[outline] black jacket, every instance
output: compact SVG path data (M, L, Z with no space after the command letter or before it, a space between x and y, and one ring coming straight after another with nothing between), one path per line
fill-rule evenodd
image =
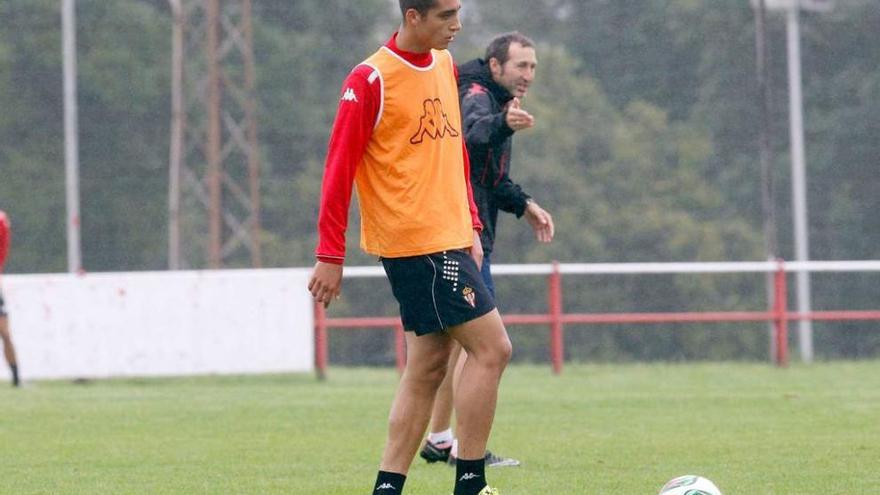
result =
M492 253L499 209L520 217L524 214L529 196L509 177L513 130L506 124L506 105L513 97L506 89L494 82L488 64L479 58L459 66L459 92L465 139L470 159L471 183L481 222L484 226L481 237L484 253Z

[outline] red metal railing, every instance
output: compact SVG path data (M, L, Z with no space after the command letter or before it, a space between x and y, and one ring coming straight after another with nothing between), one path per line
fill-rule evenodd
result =
M687 312L643 313L563 313L562 271L558 262L552 264L549 273L538 270L523 273L548 275L548 314L502 314L505 325L549 325L549 345L552 367L555 374L561 373L564 360L564 324L641 324L719 322L772 322L774 329L775 356L773 361L780 367L788 366L788 322L801 320L824 321L880 320L880 311L815 311L807 313L794 313L788 311L787 265L781 260L775 263L774 276L774 290L772 307L765 311ZM399 317L328 318L322 305L315 304L315 366L318 377L324 378L328 362L328 346L327 333L329 328L390 328L395 330L396 363L398 370L402 371L405 364L405 352L404 331ZM598 273L685 273L669 270L642 272L633 270L593 272ZM738 271L743 272L764 272L765 263L757 263ZM841 264L853 262L826 262L826 265ZM705 273L697 268L687 273ZM866 262L875 264L869 268L877 270L876 262ZM813 265L820 266L822 262L813 262ZM831 266L828 271L835 271L835 267ZM847 271L845 266L839 271ZM723 270L715 273L728 273ZM663 264L651 264L655 267Z

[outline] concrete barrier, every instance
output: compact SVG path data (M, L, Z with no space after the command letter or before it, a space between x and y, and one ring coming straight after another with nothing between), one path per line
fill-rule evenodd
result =
M257 270L102 273L98 274L4 275L1 280L23 379L89 378L213 374L233 374L313 371L314 350L311 300L306 288L310 269Z

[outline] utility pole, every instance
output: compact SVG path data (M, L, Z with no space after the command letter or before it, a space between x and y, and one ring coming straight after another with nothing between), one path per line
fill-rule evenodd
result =
M171 134L169 156L169 184L168 203L169 221L168 248L169 270L178 270L182 268L181 263L180 203L181 199L181 170L184 138L185 116L183 94L183 58L185 22L181 0L169 0L173 18L172 41L172 109Z
M257 134L251 0L169 0L174 17L173 39L171 148L169 154L169 269L177 269L188 267L261 266L260 225L260 163Z
M771 117L772 103L772 87L767 69L770 63L770 54L769 47L766 41L766 11L765 0L759 0L759 7L756 13L756 41L758 82L761 99L761 119L759 143L760 155L761 182L762 186L761 192L763 215L763 227L765 251L768 260L773 261L778 257L778 246L776 220L775 195L775 179L772 167L773 158Z
M792 163L792 178L795 245L795 261L809 261L809 248L806 193L805 152L803 121L802 79L801 70L799 4L787 9L787 42L790 110L790 132ZM810 273L804 269L796 272L797 287L796 291L798 312L802 314L811 312ZM809 362L813 360L812 324L811 320L799 320L799 344L802 361Z
M64 109L66 209L67 251L68 271L76 274L82 270L81 249L81 232L79 186L78 106L77 101L77 65L75 0L62 0L61 8L62 24L63 83Z
M766 8L785 11L787 24L787 49L790 117L789 122L791 156L792 160L792 202L794 230L795 260L799 262L809 260L809 247L807 205L806 166L804 136L801 62L800 43L800 9L816 12L828 12L834 7L834 0L766 0ZM810 273L805 270L797 270L796 275L796 296L798 313L807 314L811 312ZM813 361L813 345L812 322L808 320L800 320L798 331L799 349L803 362ZM764 0L752 0L753 7L758 1L764 4Z
M756 55L758 86L759 86L761 115L759 145L763 231L766 260L775 261L778 257L778 248L775 199L775 179L773 171L772 130L770 119L772 104L772 89L767 68L770 64L770 53L766 33L766 0L758 0L755 10ZM772 309L775 295L773 273L767 273L765 281L767 307ZM768 326L769 349L771 360L776 354L776 343L774 327L771 322Z

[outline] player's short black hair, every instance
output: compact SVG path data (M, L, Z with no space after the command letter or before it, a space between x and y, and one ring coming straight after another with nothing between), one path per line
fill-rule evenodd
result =
M534 47L535 44L533 40L517 31L514 31L500 34L491 40L487 48L485 56L486 63L492 58L497 59L500 64L506 63L509 58L509 48L511 43L517 43L524 47Z
M436 0L399 0L399 3L402 15L405 16L407 10L414 9L424 16L430 9L436 5Z

